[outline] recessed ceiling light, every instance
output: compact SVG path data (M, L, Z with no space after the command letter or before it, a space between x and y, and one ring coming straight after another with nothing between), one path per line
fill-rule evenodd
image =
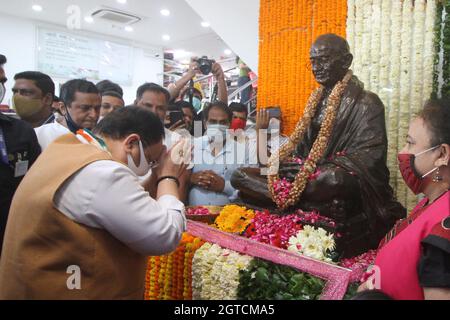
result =
M129 32L133 32L134 31L133 27L129 26L127 26L123 29L125 29L125 31Z
M127 0L117 0L118 3L122 4L126 4L127 2Z
M210 27L210 23L205 21L203 21L202 23L201 21L201 26L205 28L206 28Z
M170 15L170 11L167 9L163 9L160 11L161 15L165 16L169 16Z
M84 18L85 22L89 23L93 23L94 22L94 18L90 16L87 16Z
M224 54L227 55L231 55L232 53L233 52L229 49L225 49L227 50L224 50Z
M34 5L33 4L32 8L34 11L39 12L43 11L43 7L40 5L36 5L38 4Z
M162 39L165 41L170 41L171 38L170 35L165 34L165 35L162 36Z

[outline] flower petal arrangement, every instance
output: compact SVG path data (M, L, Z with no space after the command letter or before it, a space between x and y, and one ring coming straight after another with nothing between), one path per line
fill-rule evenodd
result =
M324 229L320 228L316 228L307 225L294 236L290 237L289 242L288 250L314 259L323 261L328 263L332 263L331 253L333 252L336 246L333 234L328 233Z
M215 221L215 226L220 230L225 232L236 233L240 233L244 232L246 228L251 222L255 214L253 210L247 210L247 208L234 205L229 205L224 207Z

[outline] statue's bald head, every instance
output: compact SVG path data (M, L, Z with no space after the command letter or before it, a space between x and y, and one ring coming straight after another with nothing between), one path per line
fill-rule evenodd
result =
M344 77L350 67L354 57L351 55L348 42L343 38L335 34L325 34L318 37L311 47L310 56L313 74L318 82L323 85L329 87L333 86Z
M316 40L312 46L311 50L323 49L327 49L332 51L336 53L336 54L345 55L350 53L350 48L348 43L347 40L335 34L324 34L320 36L316 39Z

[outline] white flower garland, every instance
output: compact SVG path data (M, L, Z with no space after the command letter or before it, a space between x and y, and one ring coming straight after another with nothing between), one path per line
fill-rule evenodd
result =
M371 54L370 77L370 87L373 92L379 92L380 78L379 80L380 72L380 62L381 40L381 4L382 0L373 0L372 7L372 13L371 18L372 18L370 23L372 27L371 30L372 37L371 38Z
M390 104L388 118L388 143L388 166L390 170L391 178L391 184L396 192L397 198L399 198L397 184L399 173L398 171L397 156L399 148L398 139L399 111L400 101L399 97L400 87L400 62L401 41L402 11L402 5L401 1L392 1L391 18L392 23L391 28L392 32L391 37L391 46L390 67L389 77L391 85Z
M355 55L354 64L354 70L355 74L359 76L362 70L362 54L363 50L362 46L363 40L364 25L363 18L363 1L359 0L355 2L355 26L354 30L355 34L354 38L355 40L355 46L354 57Z
M389 76L390 65L391 45L391 1L381 1L381 37L381 48L380 65L379 88L379 96L386 108L386 127L389 128L389 117L388 117L390 106L390 92L391 88Z
M363 4L363 27L362 52L361 57L362 61L361 66L361 73L360 75L361 79L364 83L367 90L371 89L370 81L371 63L371 54L370 50L371 40L372 33L371 32L372 27L371 22L372 0L364 0L360 2L364 3Z
M219 246L215 244L205 243L202 247L197 250L194 256L192 266L192 291L194 300L236 300L239 283L239 272L246 269L253 258L227 249L223 249Z
M416 0L414 4L414 27L413 36L412 75L412 83L410 99L411 110L412 114L416 114L422 107L423 74L424 50L425 34L425 30L426 0Z
M248 265L254 258L244 255L242 255L230 250L223 250L221 256L216 260L211 273L211 293L209 296L209 300L237 300L238 296L237 296L241 270L247 270Z
M434 46L435 36L435 23L437 16L437 0L427 0L426 5L425 33L424 39L425 37L423 60L424 60L423 65L424 72L423 79L423 88L422 105L429 99L432 93L433 89L433 76L434 64L435 50Z
M412 0L405 0L403 4L402 31L401 56L400 95L400 107L399 130L398 134L399 138L399 143L398 148L401 149L405 142L405 138L407 135L409 126L411 109L410 108L410 99L412 80L411 76L412 70L411 62L413 21L414 21ZM401 175L397 175L397 184L399 199L406 206L408 202L408 188L404 183Z
M409 192L398 169L397 154L403 147L411 118L413 114L421 109L425 100L429 99L433 89L433 84L435 25L437 10L437 0L404 0L400 1L378 0L348 0L347 36L355 56L354 65L355 74L365 83L365 88L378 94L386 108L386 124L388 136L388 164L391 174L391 184L396 192L397 198L404 204L410 207L417 201L416 197Z
M348 0L347 7L348 5L347 24L347 38L351 51L351 52L355 52L355 22L356 24L355 17L356 10L355 5L355 0Z

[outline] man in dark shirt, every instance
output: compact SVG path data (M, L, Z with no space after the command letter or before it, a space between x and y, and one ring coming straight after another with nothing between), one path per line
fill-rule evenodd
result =
M41 151L36 135L32 127L24 121L15 119L7 116L0 112L0 256L4 233L6 226L9 209L14 194L23 177L39 155ZM0 64L0 84L6 81L3 65L6 61L5 57Z

